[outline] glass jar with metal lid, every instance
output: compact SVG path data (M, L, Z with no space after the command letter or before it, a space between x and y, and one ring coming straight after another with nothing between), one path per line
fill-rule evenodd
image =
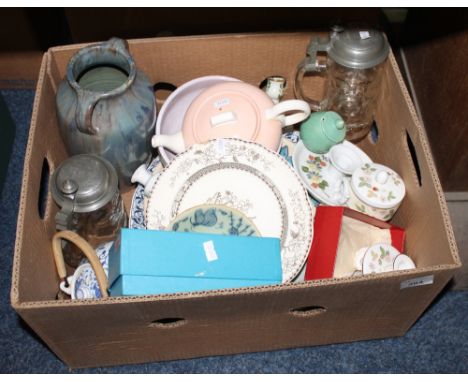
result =
M103 158L92 154L75 155L62 162L52 175L50 189L55 202L61 207L55 218L57 230L73 230L82 236L93 246L113 240L121 227L126 226L127 218L122 200L119 192L117 174L110 162ZM64 250L65 261L71 266L76 267L83 256L71 246Z
M379 98L381 81L384 64L389 53L389 44L384 34L376 30L370 29L346 29L335 27L327 40L321 42L317 37L311 40L307 49L307 56L298 66L294 87L296 97L308 102L312 110L317 111L331 110L337 112L344 119L347 131L346 139L353 142L358 141L365 137L370 130L373 120L374 110ZM326 89L325 98L321 100L315 100L308 97L304 92L303 80L305 74L326 76ZM321 51L326 53L326 62L319 62L318 55Z

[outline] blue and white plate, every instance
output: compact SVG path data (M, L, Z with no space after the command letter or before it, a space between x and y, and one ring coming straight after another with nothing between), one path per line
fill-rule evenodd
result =
M146 229L145 218L145 206L144 187L142 184L138 184L135 190L132 200L129 216L129 228L138 229ZM148 168L149 171L160 171L162 168L159 157L156 157L151 163Z
M175 218L173 222L169 224L169 229L180 232L191 232L200 233L219 234L241 236L261 236L260 232L251 220L243 213L235 209L221 205L215 205L203 204L184 211Z

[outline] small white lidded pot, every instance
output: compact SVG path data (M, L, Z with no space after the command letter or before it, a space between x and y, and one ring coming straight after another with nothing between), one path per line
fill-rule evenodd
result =
M68 287L65 285L65 281L60 282L60 289L74 299L103 298L95 272L88 259L83 259L72 276L67 277ZM108 274L108 257L110 249L114 242L107 242L96 247L95 251L107 277Z
M366 214L381 220L387 221L391 219L403 200L406 191L404 182L400 176L393 170L381 164L370 163L366 163L354 171L350 183L350 198L348 201L348 207Z

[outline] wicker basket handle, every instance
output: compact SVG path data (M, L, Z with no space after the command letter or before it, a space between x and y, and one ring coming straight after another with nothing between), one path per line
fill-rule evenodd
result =
M60 278L64 281L66 280L66 269L62 250L61 239L68 240L74 244L82 251L89 261L90 264L95 273L100 289L103 298L109 297L107 290L107 278L103 268L95 251L88 242L75 232L66 230L57 232L53 237L52 242L52 247L57 270Z

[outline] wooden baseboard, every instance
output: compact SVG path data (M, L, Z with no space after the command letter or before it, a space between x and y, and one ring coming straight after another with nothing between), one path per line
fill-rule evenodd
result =
M23 88L34 89L36 86L43 53L42 51L23 51L19 52L0 52L0 88L4 89L9 88L17 89L18 88Z
M468 202L468 191L463 191L459 192L444 192L447 202Z
M468 192L446 192L445 194L449 211L451 218L460 258L462 262L462 268L459 269L454 278L452 285L452 289L459 290L468 290Z

